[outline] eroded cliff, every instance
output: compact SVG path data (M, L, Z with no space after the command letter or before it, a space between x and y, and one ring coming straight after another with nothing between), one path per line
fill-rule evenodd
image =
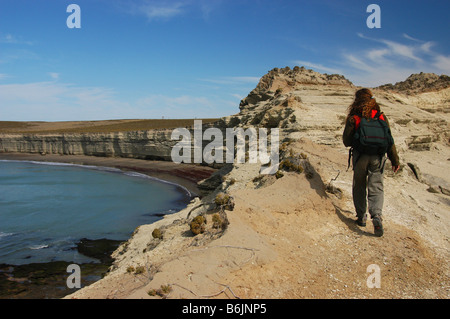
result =
M0 134L0 152L17 153L35 153L44 154L78 155L133 158L157 160L170 160L171 149L176 142L171 140L171 134L172 130L151 130L147 131L140 131L105 133L101 133L33 134Z

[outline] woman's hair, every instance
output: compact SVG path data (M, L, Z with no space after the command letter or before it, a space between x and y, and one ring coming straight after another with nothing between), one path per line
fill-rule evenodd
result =
M353 103L349 106L348 111L348 117L355 115L361 116L365 118L371 118L371 111L374 109L380 112L380 108L372 94L371 90L365 88L358 90L355 94L355 99Z

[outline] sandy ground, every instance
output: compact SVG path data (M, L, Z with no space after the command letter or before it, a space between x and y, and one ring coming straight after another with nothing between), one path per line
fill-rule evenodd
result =
M356 225L349 190L352 171L346 172L346 156L329 147L303 141L293 147L306 153L316 172L311 179L303 174L288 172L281 178L261 188L255 188L251 180L255 170L249 163L234 169L227 177L236 181L226 189L235 201L234 211L226 211L230 224L221 237L215 238L207 233L193 236L186 221L199 202L195 200L187 209L154 224L140 226L125 247L116 253L116 268L102 280L67 297L72 298L247 298L253 299L266 298L287 299L310 298L449 298L448 229L429 218L427 223L422 220L421 236L402 216L399 208L412 209L415 204L411 199L405 207L404 198L392 190L405 184L396 180L411 178L406 172L396 178L386 173L386 196L384 216L385 236L375 238L370 218L365 228ZM324 191L330 176L336 177L336 168L342 172L335 182L343 192L342 198ZM163 240L156 242L151 236L152 230L159 227L166 227ZM375 282L374 275L379 275L380 288L368 287ZM128 271L132 267L145 269L142 273ZM425 192L425 196L445 197L445 195ZM163 287L170 287L170 292L160 293ZM375 267L380 271L375 273L371 267ZM417 197L420 202L425 197Z

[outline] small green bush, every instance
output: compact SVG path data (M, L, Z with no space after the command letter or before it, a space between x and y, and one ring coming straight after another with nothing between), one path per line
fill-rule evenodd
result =
M303 171L303 167L294 163L290 160L288 159L284 159L279 165L279 169L283 169L288 171L292 171L300 173L304 172Z
M205 223L206 221L204 217L200 215L194 218L190 224L190 228L191 232L195 235L197 235L204 232L205 230Z
M128 273L141 274L145 272L146 271L144 266L140 266L136 267L132 266L128 266L126 270L127 272Z
M141 274L145 272L145 267L143 266L138 266L137 268L136 266L135 273L136 274Z
M225 205L229 202L230 196L228 194L222 193L218 193L215 199L215 204L220 206Z
M152 296L156 296L157 295L161 297L164 297L172 291L172 289L171 285L161 285L160 288L156 289L152 289L148 291L148 295Z
M162 231L158 228L155 228L152 233L152 237L156 239L162 239L163 237Z
M223 209L232 211L234 208L235 204L233 199L230 195L220 192L222 193L217 194L217 195L214 201L216 205Z
M161 285L161 291L163 294L167 294L171 292L172 291L172 287L169 285Z
M221 228L223 223L223 222L220 216L217 213L212 216L213 226L213 228Z

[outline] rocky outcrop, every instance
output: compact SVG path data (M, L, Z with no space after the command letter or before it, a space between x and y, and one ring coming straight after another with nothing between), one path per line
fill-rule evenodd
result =
M302 67L287 68L275 68L262 77L255 89L250 92L240 103L240 112L224 119L228 126L233 127L239 126L244 127L256 126L270 128L277 127L281 129L285 138L297 139L303 137L307 137L318 143L342 148L341 136L346 114L347 107L352 103L355 91L359 89L343 76L322 74ZM447 115L450 111L450 84L448 76L428 73L412 74L406 81L377 87L373 89L375 97L389 118L400 148L422 151L429 150L436 146L437 142L449 143L449 128Z
M171 130L155 130L153 131L121 132L113 133L54 134L4 134L0 135L0 151L5 152L74 155L102 156L109 157L122 157L159 160L170 160L170 154L172 146L177 142L170 140Z
M262 77L255 89L250 92L248 96L240 102L240 113L226 118L227 126L256 127L272 128L277 127L282 130L283 138L297 138L301 135L316 136L315 140L320 140L323 144L336 144L336 134L331 133L342 128L342 106L350 105L356 87L342 75L332 74L333 75L323 74L301 67L296 66L292 69L288 67L282 68L275 68Z
M170 131L142 131L138 132L131 132L104 134L89 134L35 135L12 136L9 145L7 137L2 137L1 141L1 145L4 150L11 152L16 151L18 152L75 155L112 156L149 159L166 159L170 158L170 150L173 144L170 140Z
M396 84L389 84L383 85L379 87L381 89L399 92L409 94L413 94L436 91L448 88L450 87L450 77L446 75L442 75L440 76L433 73L424 73L422 72L418 74L412 74L404 81L397 82Z
M330 146L344 153L347 151L342 142L342 134L348 106L353 102L355 92L358 88L343 76L322 74L300 67L291 68L287 67L281 69L275 68L262 77L257 86L240 102L240 112L224 119L229 127L251 127L280 128L281 143L298 140L306 138L316 143ZM416 167L426 171L425 177L421 182L438 190L449 188L449 182L439 178L439 170L434 167L438 163L444 168L449 161L450 131L450 77L443 75L439 76L431 73L413 74L404 81L391 85L385 85L372 89L374 96L389 119L396 144L402 163L417 162ZM405 170L414 176L413 170L407 164Z

